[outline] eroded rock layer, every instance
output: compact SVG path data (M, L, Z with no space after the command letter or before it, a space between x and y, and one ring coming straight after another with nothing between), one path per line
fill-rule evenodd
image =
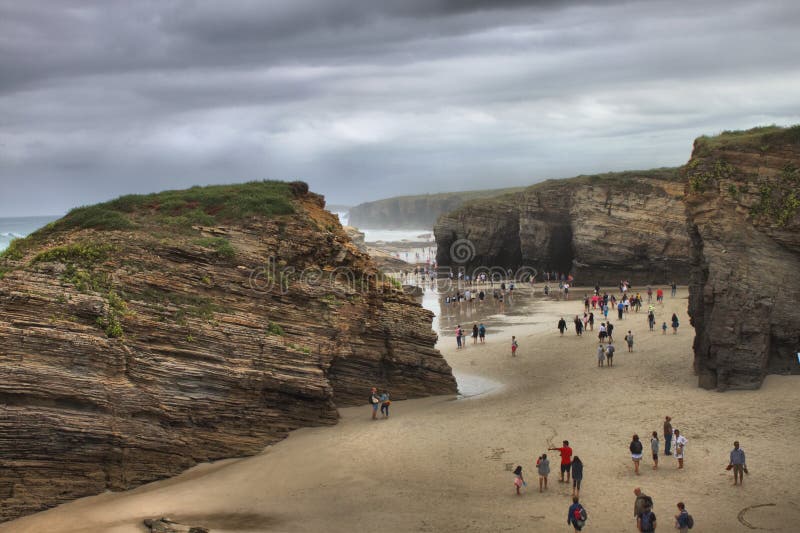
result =
M466 269L468 273L480 267L511 268L529 267L539 272L554 271L572 274L580 284L615 284L625 278L635 284L651 283L684 282L688 279L689 238L686 231L682 184L676 169L658 169L647 171L636 171L545 181L519 192L498 197L471 201L455 211L441 216L434 229L437 243L437 259L440 265Z
M800 125L787 129L771 127L724 134L714 138L700 138L695 142L692 158L684 169L687 192L687 215L692 244L692 274L689 311L696 334L694 344L695 364L700 386L719 390L758 388L767 373L800 373L796 353L800 348L800 327L797 320L797 303L800 299L800 186Z
M11 247L0 259L0 515L6 520L105 489L120 490L178 473L198 462L256 453L295 428L337 423L337 406L366 403L370 385L389 389L395 399L456 392L450 368L435 348L430 313L387 284L376 281L374 263L351 243L334 216L324 210L324 201L301 184L259 183L137 196L79 210Z

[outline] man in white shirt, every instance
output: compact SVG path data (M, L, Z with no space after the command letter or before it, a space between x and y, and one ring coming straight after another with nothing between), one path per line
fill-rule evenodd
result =
M674 429L675 456L679 464L678 468L681 469L683 468L684 450L687 440L684 436L680 435L680 431L678 429Z

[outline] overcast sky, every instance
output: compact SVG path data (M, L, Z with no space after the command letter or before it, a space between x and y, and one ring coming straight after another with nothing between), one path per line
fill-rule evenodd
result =
M306 180L331 203L353 203L395 195L523 184L581 173L678 165L687 161L695 136L762 124L800 124L800 1L666 1L338 0L146 1L0 0L0 216L51 214L128 193L257 179Z

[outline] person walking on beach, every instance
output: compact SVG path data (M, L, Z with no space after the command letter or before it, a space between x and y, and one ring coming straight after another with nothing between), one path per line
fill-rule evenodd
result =
M566 321L565 321L563 317L562 316L558 323L557 327L560 332L560 333L562 337L567 327Z
M659 441L657 431L653 431L651 439L651 447L653 462L654 464L652 468L656 470L658 466Z
M578 497L580 492L582 477L583 479L583 464L579 457L575 456L573 459L571 469L572 473L573 487L573 496Z
M384 390L381 394L379 399L381 404L380 410L383 418L389 418L389 407L391 403L390 397L388 391Z
M673 431L671 423L671 417L666 415L665 420L663 427L663 432L665 443L664 454L667 456L671 456L671 444L673 435Z
M588 324L589 330L593 331L594 320L594 316L593 312L590 312L589 315L588 320Z
M582 322L579 316L577 315L576 315L574 320L576 335L581 336L582 336L583 326Z
M677 286L675 282L673 280L671 283L671 297L675 297L676 296Z
M601 323L600 327L599 328L599 332L598 337L600 341L600 343L604 343L604 342L607 337L607 330L605 324L606 323Z
M566 482L569 484L571 472L571 460L573 451L569 446L569 442L565 439L561 448L548 448L548 450L556 451L556 450L560 452L561 460L560 471L561 477L560 482L564 482L564 473L567 477Z
M685 505L682 501L677 503L678 510L678 514L675 515L676 522L675 526L679 533L688 533L689 529L694 526L694 520L685 508Z
M634 338L632 333L630 329L624 339L626 341L628 349L628 353L633 351L633 346Z
M539 492L541 493L544 486L544 490L547 490L548 482L548 476L550 472L550 467L549 460L546 454L542 454L537 460L536 465L539 476Z
M642 456L643 450L643 446L639 438L638 434L634 434L630 443L629 448L634 465L635 469L635 474L640 476L639 469L640 463Z
M734 481L733 486L737 485L737 479L740 486L743 482L743 474L746 470L745 452L740 447L738 441L734 441L734 448L730 453L730 462L728 468L733 470L734 476Z
M605 350L604 346L602 342L598 343L597 354L598 367L602 367L604 366L605 356Z
M614 326L611 322L607 322L606 327L608 339L609 343L613 342L613 334Z
M579 497L574 495L572 499L573 503L568 510L567 523L573 527L576 532L580 532L585 524L586 511L579 502Z
M686 437L682 436L679 430L675 428L674 432L675 450L675 456L678 461L678 469L683 469L684 465L684 456L685 446L687 442Z
M673 330L673 334L677 334L678 326L679 328L679 323L677 315L674 312L671 318L671 323Z
M662 335L666 335L667 329L667 324L668 323L664 322L662 324Z
M610 340L609 343L606 348L606 356L608 364L608 368L613 366L613 359L615 352L615 348L612 342Z
M457 343L457 349L461 349L462 347L462 339L463 333L460 325L457 325L455 332Z
M514 480L514 485L516 489L516 493L519 497L521 495L520 490L523 486L526 486L522 473L522 467L518 465L513 472L515 477Z
M657 303L661 303L663 306L663 290L660 288L658 288L656 294L656 299Z
M473 344L477 344L478 340L479 333L479 329L477 324L473 324L472 332Z
M517 348L518 348L518 344L515 336L512 336L511 347L511 354L513 358L516 354Z
M653 505L653 501L651 497L643 493L639 487L634 488L634 493L636 497L633 512L634 518L638 518L640 515L646 511L652 511Z
M654 331L655 317L654 313L652 310L648 311L648 321L649 331L652 332Z
M643 533L651 533L656 531L656 514L651 510L649 511L644 511L637 519L637 526L639 531Z
M480 322L479 329L479 335L480 343L483 344L485 343L485 339L486 329L484 324Z
M377 391L377 387L372 387L369 399L372 409L372 419L375 420L377 419L377 414L380 402Z

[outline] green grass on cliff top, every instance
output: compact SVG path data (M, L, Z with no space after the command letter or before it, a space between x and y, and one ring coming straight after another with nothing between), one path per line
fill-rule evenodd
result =
M785 144L800 144L800 124L789 127L782 127L775 125L756 127L746 130L727 130L715 136L701 136L695 140L695 152L707 150L732 148L747 148L765 151L776 145Z
M233 222L254 216L270 217L295 213L292 201L294 184L275 181L254 181L245 183L228 185L198 186L183 190L172 190L142 195L126 195L104 203L72 209L66 216L45 226L23 239L17 239L1 254L0 258L18 259L31 247L41 242L49 235L58 231L78 229L123 230L156 225L177 230L190 228L194 225L211 225Z

